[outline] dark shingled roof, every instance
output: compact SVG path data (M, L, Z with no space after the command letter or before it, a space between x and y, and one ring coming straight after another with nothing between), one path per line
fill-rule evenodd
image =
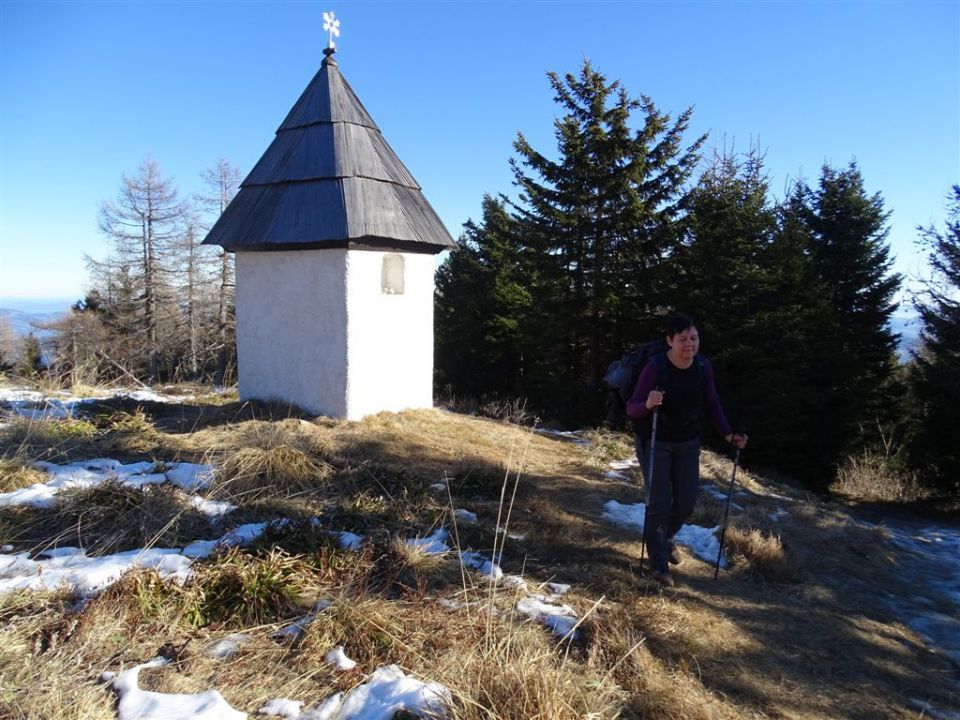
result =
M239 191L208 234L202 244L218 244L230 251L259 251L327 248L391 248L405 251L435 253L455 247L452 237L422 194L418 184L382 136L379 129L340 72L329 49L321 67L280 126L272 143L241 185Z

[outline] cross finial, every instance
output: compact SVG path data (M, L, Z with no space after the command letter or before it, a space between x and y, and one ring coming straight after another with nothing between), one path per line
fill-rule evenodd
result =
M335 14L332 12L323 12L323 20L324 18L323 30L329 32L328 49L335 49L334 37L339 37L340 33L339 29L340 21L335 18Z

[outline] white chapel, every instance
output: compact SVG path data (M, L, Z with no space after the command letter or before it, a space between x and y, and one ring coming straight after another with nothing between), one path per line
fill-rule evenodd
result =
M354 420L373 413L432 406L434 255L456 245L410 173L392 150L338 68L330 46L320 68L277 131L275 139L240 186L240 190L203 241L236 253L236 326L240 398L287 402L319 415Z

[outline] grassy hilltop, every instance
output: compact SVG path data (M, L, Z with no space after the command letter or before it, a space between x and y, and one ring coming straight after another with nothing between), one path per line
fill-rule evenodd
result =
M145 547L181 547L243 523L290 519L249 546L226 549L195 563L193 579L181 585L148 571L132 572L82 606L57 591L0 594L0 717L96 720L116 717L116 698L98 678L162 655L174 662L140 677L141 687L170 694L219 690L231 706L252 715L271 697L297 698L307 707L363 681L377 666L395 663L409 674L448 686L455 700L448 717L460 719L674 718L690 720L764 718L921 718L923 704L958 710L951 686L957 669L897 620L886 597L912 594L883 530L856 523L837 505L826 504L782 483L743 471L737 475L747 493L736 496L725 546L731 566L714 582L713 566L683 550L677 588L665 592L639 572L640 536L603 518L605 502L638 503L644 499L637 485L606 477L610 461L631 457L629 436L586 432L587 444L574 443L507 422L437 410L374 415L361 422L338 422L299 415L286 408L203 397L174 405L113 399L91 404L70 420L12 420L0 429L0 493L46 480L30 463L41 460L57 463L106 457L129 461L210 463L217 471L206 497L238 506L218 527L168 484L136 489L114 483L61 493L51 508L0 507L0 543L19 551L76 545L92 556ZM514 610L525 591L492 582L457 562L456 552L432 555L403 542L442 526L450 530L450 545L496 557L505 573L524 576L531 592L551 581L572 586L561 600L577 612L577 635L568 642ZM727 488L731 462L705 451L702 481ZM320 599L333 602L295 639L277 638L276 631L310 612ZM723 502L704 492L693 523L711 528L721 523ZM204 651L213 643L237 632L249 637L234 655L218 661ZM336 672L323 658L337 644L358 664L352 672ZM363 536L359 549L344 549L331 530ZM460 508L476 513L476 523L452 520Z

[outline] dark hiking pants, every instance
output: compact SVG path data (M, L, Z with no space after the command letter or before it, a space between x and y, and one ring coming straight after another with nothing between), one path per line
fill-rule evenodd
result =
M656 571L667 571L668 565L669 543L692 513L699 493L699 472L700 438L676 443L657 441L654 453L653 481L647 477L649 457L646 451L649 439L636 436L636 447L647 489L647 506L644 536L651 562L651 567Z

